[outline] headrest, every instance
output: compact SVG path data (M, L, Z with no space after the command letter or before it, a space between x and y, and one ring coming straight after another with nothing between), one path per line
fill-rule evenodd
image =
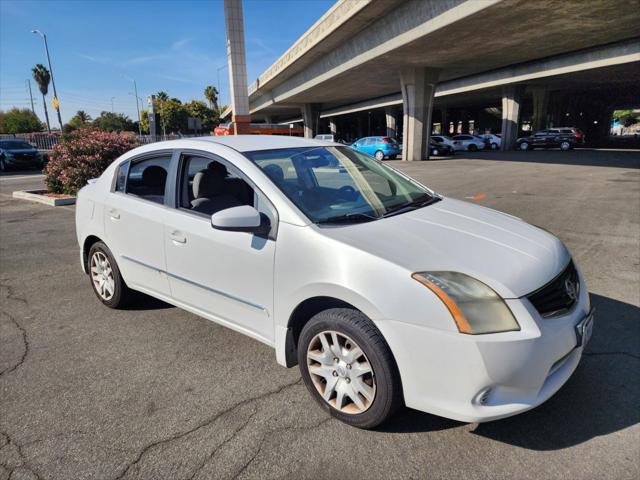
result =
M270 164L264 167L264 171L266 175L270 178L277 184L281 184L284 180L284 174L283 169L278 165L274 164Z
M147 167L143 170L142 177L143 184L148 187L164 187L166 181L167 175L166 170L162 167L155 165Z
M196 174L193 181L193 193L195 199L201 198L205 198L223 194L224 192L224 184L227 174L227 170L225 166L218 162L213 162L208 165L207 169L202 170L197 173Z

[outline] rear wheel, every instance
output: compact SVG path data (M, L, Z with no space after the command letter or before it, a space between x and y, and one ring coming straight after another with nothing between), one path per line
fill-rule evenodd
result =
M498 148L498 144L494 142L492 143L491 144L491 149L493 150L497 150Z
M306 324L301 333L298 344L298 358L302 377L310 393L323 408L334 417L350 425L362 428L373 428L388 419L402 403L400 379L391 351L382 335L372 322L361 312L349 309L329 309L316 315Z
M5 170L6 172L6 164L4 158L0 158L0 171L4 172Z
M106 245L102 242L97 242L92 245L88 255L88 268L91 284L94 291L99 300L105 305L111 308L121 308L129 304L133 296L133 292L126 284L122 278L118 267L112 254Z
M530 146L528 142L521 142L519 145L520 150L521 150L525 151L530 149Z
M395 160L397 157L397 155L390 155L388 158L391 160Z
M562 141L560 144L560 149L563 151L567 151L571 149L571 143L567 141Z
M438 148L433 148L431 152L433 156L439 156L440 153Z
M475 152L479 149L478 148L475 144L471 144L468 146L468 150L471 152Z
M381 161L383 160L385 155L384 154L381 150L377 150L374 155L377 160Z

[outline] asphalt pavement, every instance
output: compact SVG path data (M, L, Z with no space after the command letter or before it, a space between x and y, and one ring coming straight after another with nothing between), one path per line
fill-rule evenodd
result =
M638 479L640 470L640 152L581 151L489 152L426 162L390 162L440 193L511 213L555 233L566 242L585 275L597 315L593 338L573 378L545 404L527 413L496 422L473 426L406 409L376 431L360 431L330 418L316 406L302 384L298 370L279 367L270 347L176 308L148 298L130 310L113 311L100 304L80 268L74 226L74 207L50 207L11 198L12 190L40 187L43 178L35 173L0 175L0 479L112 479L343 478L389 479L394 478Z

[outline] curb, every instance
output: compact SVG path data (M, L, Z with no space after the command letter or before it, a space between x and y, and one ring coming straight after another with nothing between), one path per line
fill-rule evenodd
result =
M57 197L53 197L48 195L46 190L31 190L27 191L14 191L11 197L39 203L55 207L58 206L72 205L76 203L76 197L69 196Z

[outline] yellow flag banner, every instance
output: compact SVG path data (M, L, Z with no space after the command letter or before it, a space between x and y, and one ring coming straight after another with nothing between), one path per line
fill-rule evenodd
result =
M54 109L59 110L59 102L56 96L53 96L52 102L53 104Z

